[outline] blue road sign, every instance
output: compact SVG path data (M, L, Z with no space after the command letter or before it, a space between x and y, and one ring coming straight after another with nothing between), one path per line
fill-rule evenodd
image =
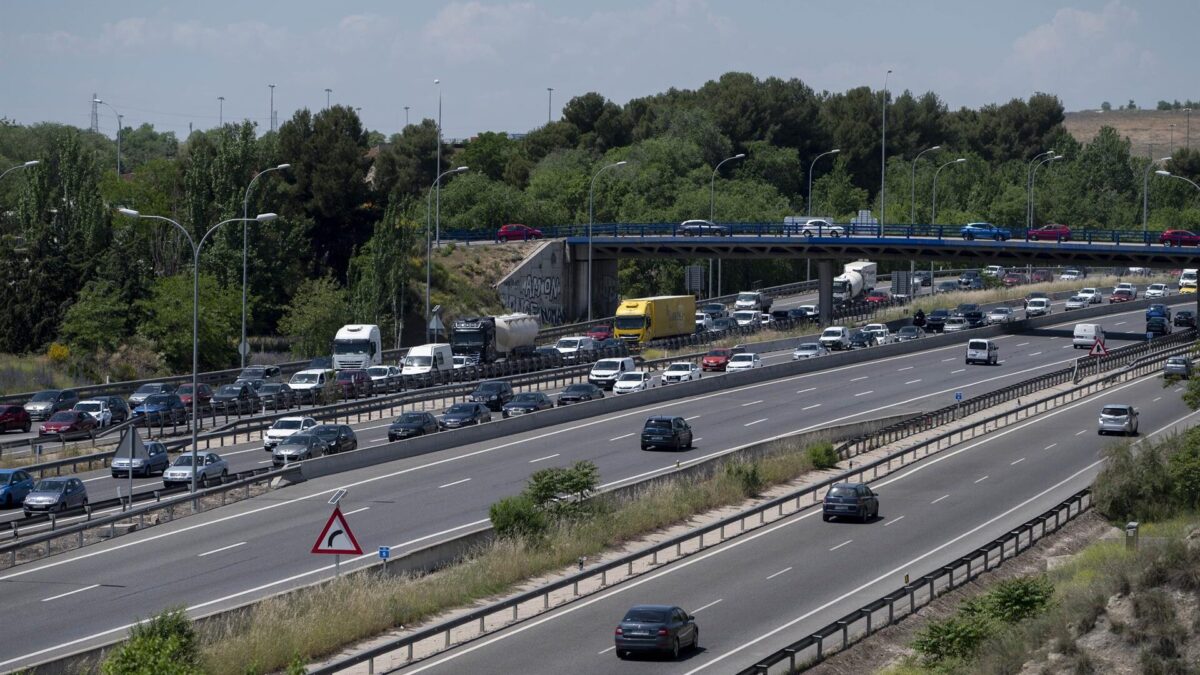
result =
M389 559L390 555L390 547L386 546L380 546L378 550L378 554L381 559L385 560Z
M963 394L960 390L960 392L955 392L955 397L956 401L961 401L963 398Z

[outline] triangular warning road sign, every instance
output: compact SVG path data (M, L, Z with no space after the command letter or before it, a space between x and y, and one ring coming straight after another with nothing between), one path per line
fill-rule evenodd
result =
M339 554L362 555L363 552L339 508L335 508L310 552L316 554Z
M1109 353L1102 340L1097 337L1089 352L1089 355L1094 356L1108 356Z

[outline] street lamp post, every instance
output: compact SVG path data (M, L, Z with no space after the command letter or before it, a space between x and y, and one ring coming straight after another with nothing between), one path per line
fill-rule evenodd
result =
M330 99L332 91L332 89L330 88L325 88L324 90L326 94L327 98L326 108L327 110L330 106Z
M966 162L966 158L958 158L942 165L936 170L933 178L932 191L931 225L936 225L936 204L937 182L938 175L942 169L953 164L957 164Z
M1143 181L1143 230L1144 236L1148 229L1148 177L1150 172L1158 162L1164 162L1172 160L1172 156L1167 156L1155 161L1151 160L1144 172Z
M626 165L627 161L622 160L602 167L593 175L589 185L589 209L588 244L587 289L586 297L587 313L587 319L590 323L592 319L592 232L594 220L594 185L597 178L605 171L609 169L616 168Z
M174 220L162 216L141 214L136 210L125 208L118 208L121 214L134 218L157 220L169 223L181 231L192 247L193 255L193 337L192 392L191 447L192 470L191 483L191 492L197 491L197 479L198 411L199 396L197 395L198 383L198 299L199 259L202 246L206 239L216 230L227 223L251 220L258 222L268 222L277 219L276 213L261 213L253 219L235 218L222 221L213 226L203 235L197 244L186 228Z
M910 187L911 191L910 202L911 209L910 214L910 224L915 224L915 175L916 165L921 156L927 152L940 150L940 145L936 145L919 152L912 161L912 168L910 180Z
M430 215L432 194L440 185L441 179L448 175L467 171L469 167L464 165L439 174L432 185L427 195L426 252L426 278L425 301L425 313L427 321L427 339L432 341L429 325L432 319L430 307L431 272L431 240Z
M409 126L409 114L410 106L404 106L403 108L405 112L405 127Z
M745 158L745 153L740 153L732 157L727 158L718 163L714 169L710 182L710 215L709 222L715 223L715 179L721 166L725 163L731 161ZM716 296L720 296L721 278L721 261L718 257L717 261L718 275ZM710 259L709 270L709 291L712 295L712 262Z
M1186 115L1185 138L1185 147L1190 150L1190 116L1191 108L1183 108Z
M808 173L808 181L807 196L806 200L807 204L806 215L811 216L812 206L811 194L812 188L812 177L816 162L823 157L828 155L840 153L840 149L835 148L835 149L817 155L810 164L810 170Z
M881 179L880 202L880 213L879 224L881 228L885 225L886 193L886 115L888 99L888 79L893 71L889 68L885 76L885 81L883 90L882 115L881 156Z
M552 87L547 87L548 97L548 106L547 113L548 111L547 124L551 123L552 119L552 94L554 90Z
M442 95L440 85L440 79L435 79L433 83L438 86L438 108L437 131L437 157L436 170L439 175L441 174L442 144ZM435 210L435 244L440 248L440 184L435 180L436 203Z
M1037 170L1043 165L1053 161L1063 159L1063 155L1059 154L1047 158L1038 163L1034 168L1031 178L1029 195L1030 217L1030 228L1033 227L1036 221L1036 208L1034 188L1035 187Z
M1031 194L1032 188L1032 176L1035 163L1043 157L1055 155L1055 151L1053 149L1040 153L1031 160L1027 172L1027 198L1026 221L1026 229L1032 229L1032 206L1031 208L1032 198Z
M1158 170L1154 173L1161 176L1173 178L1186 182L1195 188L1200 192L1200 185L1193 181L1185 177L1177 175L1165 170Z
M242 270L241 323L241 337L238 348L240 356L240 367L245 368L249 350L247 342L247 284L248 266L247 262L248 254L248 223L252 220L248 218L248 200L252 189L259 177L273 171L281 171L290 168L290 164L285 163L264 170L254 175L245 190L243 206L243 237Z
M97 104L104 105L110 109L117 116L118 125L116 137L117 143L117 172L118 178L121 174L121 143L123 120L122 116L113 106L98 98L94 98L93 102Z
M270 94L269 121L269 127L271 132L275 132L275 112L273 99L275 84L269 84Z
M218 96L217 98L219 102L219 126L223 126L223 103L226 97L222 96Z
M19 169L30 168L39 164L41 160L30 160L14 166L0 173L0 179L1 179L10 173Z

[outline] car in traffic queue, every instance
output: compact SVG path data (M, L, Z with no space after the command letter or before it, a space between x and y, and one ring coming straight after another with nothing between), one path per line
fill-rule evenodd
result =
M1137 290L1136 285L1130 282L1119 282L1114 288L1114 292L1123 290L1127 290L1131 293L1132 297L1131 299L1137 299Z
M1191 310L1180 310L1175 313L1173 321L1173 325L1177 327L1196 328L1197 324L1196 313Z
M107 401L102 399L89 399L81 401L74 406L73 410L79 411L89 414L97 420L99 428L106 428L112 424L112 412L108 405Z
M800 360L829 355L829 351L824 346L817 342L800 343L793 351L792 356L792 360Z
M1134 406L1127 404L1107 404L1101 409L1098 421L1098 435L1104 435L1114 433L1122 435L1137 435L1139 412Z
M215 452L207 451L196 451L195 479L198 486L202 485L207 486L210 482L222 480L229 474L228 462ZM163 472L162 480L165 488L191 484L193 477L192 452L185 452L177 457L168 469Z
M297 392L287 383L265 383L257 392L263 409L272 411L287 410L300 404Z
M963 286L956 281L940 281L934 289L933 294L939 294L957 292L963 289Z
M1108 304L1113 304L1133 301L1135 298L1133 291L1128 289L1116 288L1110 295L1108 299Z
M348 368L336 372L336 383L341 389L343 397L347 399L356 399L371 395L371 380L366 370L361 368Z
M305 432L306 433L297 433L284 439L272 448L272 465L277 468L294 462L307 460L328 454L329 445L317 435Z
M317 421L311 417L291 416L278 419L263 433L263 449L269 452L277 445L287 438L295 434L304 432L318 425Z
M990 277L999 279L999 278L1003 277L1006 272L1003 266L997 265L989 265L980 270L980 276Z
M832 326L825 329L819 337L818 342L827 349L834 351L838 351L850 349L850 341L851 337L849 329L843 326Z
M189 409L177 394L156 394L149 397L140 405L132 410L133 419L143 419L151 424L164 425L169 424L173 425L184 424L188 420Z
M999 352L998 346L993 340L981 339L970 339L966 345L965 364L969 365L974 363L988 365L997 365Z
M729 226L721 224L716 224L710 221L697 219L683 221L677 228L677 233L684 236L716 236L721 237L730 235L730 230Z
M976 281L981 281L981 273L977 270L964 270L957 279L958 289L970 288Z
M1029 278L1024 273L1016 272L1007 272L1001 279L1001 284L1006 287L1011 287L1019 285L1024 285L1029 283Z
M864 300L866 303L879 306L885 306L892 303L892 297L888 290L884 289L874 289L867 294Z
M1190 231L1176 229L1163 231L1159 238L1159 243L1168 247L1195 246L1200 245L1200 236Z
M1060 274L1059 279L1065 281L1076 281L1083 278L1083 274L1078 270L1074 269L1066 269Z
M1168 335L1172 333L1172 324L1167 318L1159 316L1147 318L1145 330L1147 337L1151 339Z
M1082 309L1087 307L1092 303L1088 297L1079 295L1074 295L1067 299L1064 306L1064 310Z
M1048 269L1036 269L1031 272L1030 277L1031 282L1036 284L1053 281L1053 274Z
M967 320L961 316L950 316L945 321L943 325L942 332L945 333L957 332L967 330L969 327Z
M88 435L99 428L99 422L88 413L72 410L57 411L46 421L39 426L39 435L83 436Z
M1160 298L1165 297L1170 294L1169 287L1163 283L1155 283L1149 285L1144 293L1144 297L1149 298Z
M669 364L660 377L660 381L664 385L679 383L701 379L702 375L702 371L700 367L691 362L682 361Z
M602 324L589 328L585 335L597 341L610 339L614 337L612 326L608 324Z
M324 403L326 399L326 389L331 386L330 376L333 372L321 369L306 369L293 374L288 383L289 387L296 396L297 403L309 403L315 405Z
M196 387L197 395L196 406L201 410L206 410L211 405L211 401L214 394L212 387L207 383L198 383ZM192 387L191 383L185 383L180 385L174 392L190 410L192 406Z
M675 450L691 449L694 443L693 430L683 417L675 416L659 416L655 415L648 418L644 424L640 438L641 450L647 450L653 448L669 448Z
M1164 364L1163 371L1164 377L1182 379L1191 379L1193 370L1192 359L1185 355L1177 355L1169 357Z
M1015 318L1015 314L1011 307L1001 306L990 310L987 315L987 320L989 324L1007 324L1012 322Z
M84 483L78 478L56 477L40 479L28 493L21 504L26 518L38 513L64 512L70 509L87 507L88 501L87 490Z
M739 346L731 347L716 348L709 350L701 360L701 369L704 371L725 371L730 359L735 355L743 352L744 348Z
M840 237L845 236L845 228L822 219L811 219L799 226L798 233L795 225L791 226L785 227L785 233L789 234L795 232L801 235L809 238L814 237Z
M12 508L22 503L26 496L32 491L35 484L33 477L26 471L22 469L0 469L0 505L4 508Z
M874 337L876 344L880 345L892 343L894 337L891 331L885 323L868 323L860 330Z
M822 519L827 522L836 517L856 518L862 523L878 517L880 508L878 494L873 492L866 483L834 483L828 490L822 499Z
M725 316L713 320L713 331L729 331L738 328L739 324L735 319L730 316Z
M1061 224L1047 224L1045 225L1028 230L1026 234L1027 238L1031 241L1054 241L1059 243L1071 240L1071 231L1068 226Z
M961 318L965 321L968 328L979 328L987 325L987 318L983 311L978 309L962 312Z
M447 409L439 419L440 426L444 429L453 429L480 424L491 421L491 412L489 408L481 403L473 402L462 402L454 404Z
M332 454L352 451L358 448L358 439L353 429L345 424L327 423L329 424L320 424L304 433L316 434L328 445L328 454Z
M141 404L152 395L175 393L176 386L165 383L147 383L140 386L127 400L128 404L131 409L135 408Z
M236 381L251 381L260 380L265 383L268 382L283 382L283 377L282 372L279 366L271 365L251 365L243 368L235 380Z
M738 310L733 313L731 318L736 322L737 326L743 327L759 325L761 322L761 313L756 310Z
M1052 308L1051 301L1046 298L1035 298L1028 301L1025 309L1026 317L1029 318L1048 315L1052 314Z
M951 315L951 311L945 308L937 308L926 315L926 329L931 332L942 332L946 321Z
M480 382L475 389L466 397L468 402L480 403L492 411L499 412L505 404L512 400L514 393L511 383L504 380L491 380Z
M991 223L981 222L969 223L960 229L960 235L964 240L986 239L990 239L998 241L1005 241L1011 237L1011 231L1006 228L995 225Z
M30 416L23 406L12 404L0 404L0 433L15 430L25 433L29 432L32 426L32 421Z
M1101 304L1103 301L1103 297L1100 291L1094 287L1086 287L1081 289L1076 295L1087 299L1090 304Z
M214 411L227 415L235 415L252 414L258 412L262 406L257 393L249 383L242 382L223 385L212 395L211 404Z
M926 332L922 327L911 325L900 328L896 334L896 342L902 342L909 341L926 337Z
M135 475L140 475L147 478L156 473L162 474L171 464L166 446L162 442L150 440L143 443L144 451L144 456L129 457L127 452L125 456L114 455L110 465L110 473L113 478L128 477L131 471Z
M1148 319L1155 317L1160 317L1168 319L1172 319L1172 312L1169 306L1161 303L1156 303L1148 306L1145 312L1145 318Z
M388 426L387 437L390 442L426 435L440 431L440 427L436 418L433 414L426 411L410 411L400 415Z
M615 395L632 393L649 389L652 386L653 378L651 374L643 371L623 372L613 384L612 390Z
M604 390L590 383L578 383L567 386L557 397L557 406L561 406L602 399L604 398Z
M554 404L548 395L542 392L522 392L514 395L512 399L502 407L501 412L503 417L517 416L553 408Z
M621 374L635 370L636 365L632 357L618 357L602 359L594 363L588 374L587 381L605 389L610 389Z
M560 338L556 343L555 347L559 352L564 361L569 363L581 360L587 360L595 353L596 347L594 338L586 336L573 336Z
M726 372L734 372L748 370L758 368L763 365L760 355L756 353L743 352L732 357L729 362L726 368Z
M524 241L540 239L544 236L541 230L521 224L504 224L497 230L496 237L496 242Z
M669 654L673 659L678 660L684 647L694 650L699 649L699 630L694 617L679 607L666 605L637 605L627 611L615 629L614 633L615 653L619 659L625 659L635 653L653 652Z
M858 349L862 349L876 346L878 344L874 335L861 330L856 330L850 335L849 347L851 350Z
M717 319L727 315L727 309L723 303L715 302L711 303L706 303L697 308L697 311L705 313L713 319Z
M372 390L377 393L388 393L398 391L400 388L402 380L402 371L400 367L393 365L379 365L368 367L366 370L371 382Z
M33 421L43 421L49 419L54 413L65 410L70 410L80 399L76 391L68 389L55 389L37 392L23 407Z

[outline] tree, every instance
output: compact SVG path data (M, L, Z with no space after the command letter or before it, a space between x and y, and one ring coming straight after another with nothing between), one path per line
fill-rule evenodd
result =
M290 339L293 353L303 358L329 354L336 331L349 321L349 305L347 292L328 276L300 282L292 303L286 310L279 324L279 331Z
M1101 110L1105 112L1110 112L1112 109L1112 104L1108 101L1103 101L1101 105Z
M77 301L65 312L59 335L75 352L94 353L99 349L114 351L128 334L125 322L125 305L116 286L105 280L95 279L86 283L79 293Z
M139 301L138 306L146 317L139 328L139 333L156 344L167 362L177 372L191 372L193 350L193 274L182 274L158 279L153 286L150 297ZM203 371L229 367L236 359L236 346L240 333L240 289L221 287L213 276L201 274L199 281L199 293L200 301L198 323L199 366Z

